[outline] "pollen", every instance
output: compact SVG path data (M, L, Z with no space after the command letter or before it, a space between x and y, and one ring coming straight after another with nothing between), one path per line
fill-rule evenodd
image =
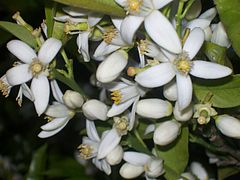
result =
M132 13L139 13L140 12L140 8L142 4L142 0L128 0L128 14L129 12Z
M125 116L120 117L122 118L118 117L114 117L114 123L115 121L114 125L114 129L115 127L117 131L120 135L124 135L127 134L128 128L129 127L128 118Z
M8 97L9 93L9 87L1 78L0 80L0 91L1 91L3 96Z
M191 69L192 67L192 63L188 56L189 55L185 52L184 52L181 54L175 59L174 64L175 64L178 71L183 74L187 75Z
M92 147L87 144L82 144L78 147L79 153L80 151L80 156L84 159L89 159L92 155L92 151L93 151Z
M103 40L108 44L110 44L115 37L117 36L118 32L113 26L112 26L108 28L106 32L103 33Z
M120 104L122 97L120 90L116 90L111 93L111 99L115 102L113 103L117 105Z
M42 72L43 72L45 68L44 69L44 65L37 59L34 59L30 66L30 69L33 75L34 76L38 75Z

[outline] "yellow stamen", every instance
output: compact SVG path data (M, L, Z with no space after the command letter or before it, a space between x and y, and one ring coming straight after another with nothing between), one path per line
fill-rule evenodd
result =
M189 58L187 53L184 52L178 56L175 60L174 63L176 66L177 70L183 74L187 75L191 69L192 65L192 63L190 59Z
M7 85L4 81L0 79L0 91L1 91L3 96L8 97L9 93L9 85Z
M50 121L54 120L54 117L48 116L46 116L43 118L47 120L47 122L52 122Z
M93 148L87 144L82 144L78 147L79 153L80 151L80 156L84 159L89 159L92 155Z
M114 104L118 105L121 101L122 96L120 91L118 90L116 90L111 93L111 98L114 102Z
M114 122L115 120L114 127L114 129L115 127L117 131L120 135L124 135L127 134L128 128L129 127L128 118L125 116L120 117L122 118L116 117L114 117Z
M140 8L142 4L142 0L128 0L128 12L126 13L139 13L140 12Z
M45 68L43 64L37 59L34 59L30 66L30 69L34 77L35 76L39 74L45 70Z
M103 40L108 44L110 44L115 37L117 36L118 32L113 26L110 26L107 30L107 31L103 33Z

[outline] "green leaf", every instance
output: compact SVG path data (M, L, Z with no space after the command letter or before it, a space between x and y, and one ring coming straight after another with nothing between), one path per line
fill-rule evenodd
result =
M226 31L232 43L232 45L239 57L240 57L240 27L240 23L239 19L240 15L240 1L238 0L215 0L215 3L221 20L224 25Z
M31 179L38 180L42 180L44 179L43 172L45 171L47 159L46 150L47 152L47 145L45 144L36 151L33 156L28 173L26 180L33 180Z
M7 31L28 44L32 47L36 48L37 47L37 43L34 37L31 33L30 31L29 31L24 27L15 23L13 23L5 21L0 21L0 27L5 30L7 30Z
M205 54L208 58L210 61L215 62L219 64L225 65L231 68L232 68L232 65L230 61L227 57L226 54L226 50L228 50L224 47L218 45L214 43L205 41L203 48L203 50Z
M67 5L77 7L91 11L99 12L100 13L105 14L118 16L122 17L125 16L125 12L121 7L116 4L114 0L54 0L54 1Z
M212 81L206 80L201 80L195 81L194 88L194 93L196 97L199 101L203 100L206 96L207 94L211 93L213 96L211 100L211 103L212 101L214 107L223 108L229 108L233 107L238 106L240 105L240 100L239 96L240 92L240 75L234 75L234 76L226 78L219 80L210 80Z
M240 172L240 169L235 166L230 166L228 167L219 167L217 173L218 171L218 180L223 180L230 176L231 176Z
M175 180L179 178L181 174L182 173L183 173L188 163L189 156L188 151L188 136L189 132L188 131L188 127L183 127L182 130L181 134L174 143L171 144L167 146L162 147L158 146L158 156L164 160L164 164L165 172L164 177L169 180Z
M54 20L54 19L56 12L56 4L55 2L47 1L45 5L45 13L46 21L47 29L47 33L48 37L51 37L53 32Z

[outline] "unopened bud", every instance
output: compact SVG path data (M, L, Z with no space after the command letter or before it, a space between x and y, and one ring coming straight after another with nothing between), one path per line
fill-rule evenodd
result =
M152 159L150 160L149 160L147 164L145 166L145 171L147 176L151 178L156 178L163 174L164 172L163 164L163 160L159 159Z
M139 176L144 172L144 168L143 166L139 166L133 165L129 163L125 163L125 165L124 163L120 169L120 172L119 172L122 177L126 179L131 179L135 178Z
M210 179L208 177L207 171L205 169L200 163L196 162L192 162L190 166L190 169L193 174L200 180L206 180Z
M119 164L122 160L123 156L123 148L119 145L113 149L106 157L106 161L111 165L115 165Z
M65 105L71 109L74 109L79 108L83 105L84 101L83 96L77 92L76 91L68 90L67 90L63 96L63 100Z
M178 104L176 101L173 113L174 114L174 118L179 121L187 121L192 117L193 113L193 109L192 105L189 105L188 107L181 111L180 112Z

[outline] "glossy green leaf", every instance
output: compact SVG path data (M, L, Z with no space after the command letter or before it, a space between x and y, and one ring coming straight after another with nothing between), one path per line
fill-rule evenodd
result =
M238 168L235 166L232 166L228 167L219 167L217 172L218 174L218 180L223 180L230 176L231 176L240 172L240 168Z
M227 57L226 52L227 49L224 47L218 45L214 43L205 41L204 45L203 46L203 50L205 54L208 58L210 61L215 62L219 64L225 65L231 68L232 68L232 65L230 61Z
M240 23L239 19L240 15L240 1L238 0L215 0L215 3L222 22L231 41L232 45L239 57L240 57L240 27Z
M175 180L179 178L181 174L182 173L183 173L188 163L189 156L188 151L188 134L189 134L187 127L182 128L182 130L181 135L171 144L167 146L162 147L158 146L158 156L164 160L164 164L165 172L164 177L169 180Z
M196 97L199 101L203 100L206 96L207 94L211 93L213 96L211 100L211 103L212 101L214 107L225 108L229 108L233 107L238 106L240 105L240 97L239 99L240 91L240 75L234 75L234 76L219 80L210 80L212 81L206 80L201 80L195 81L194 88L194 93Z
M26 180L42 180L44 179L43 172L45 171L47 159L46 150L47 152L47 145L44 145L38 149L34 154L29 168L28 174Z
M45 5L45 14L47 29L47 33L48 37L51 37L53 32L54 20L54 19L56 12L56 3L49 1L47 1Z
M28 44L32 47L36 48L37 47L37 43L34 37L31 33L30 31L29 31L24 27L15 23L13 23L5 21L0 21L0 28L1 28L7 31Z
M54 0L54 1L67 5L77 7L88 10L98 12L104 14L119 16L123 17L124 15L125 17L125 12L121 7L116 4L114 0Z

